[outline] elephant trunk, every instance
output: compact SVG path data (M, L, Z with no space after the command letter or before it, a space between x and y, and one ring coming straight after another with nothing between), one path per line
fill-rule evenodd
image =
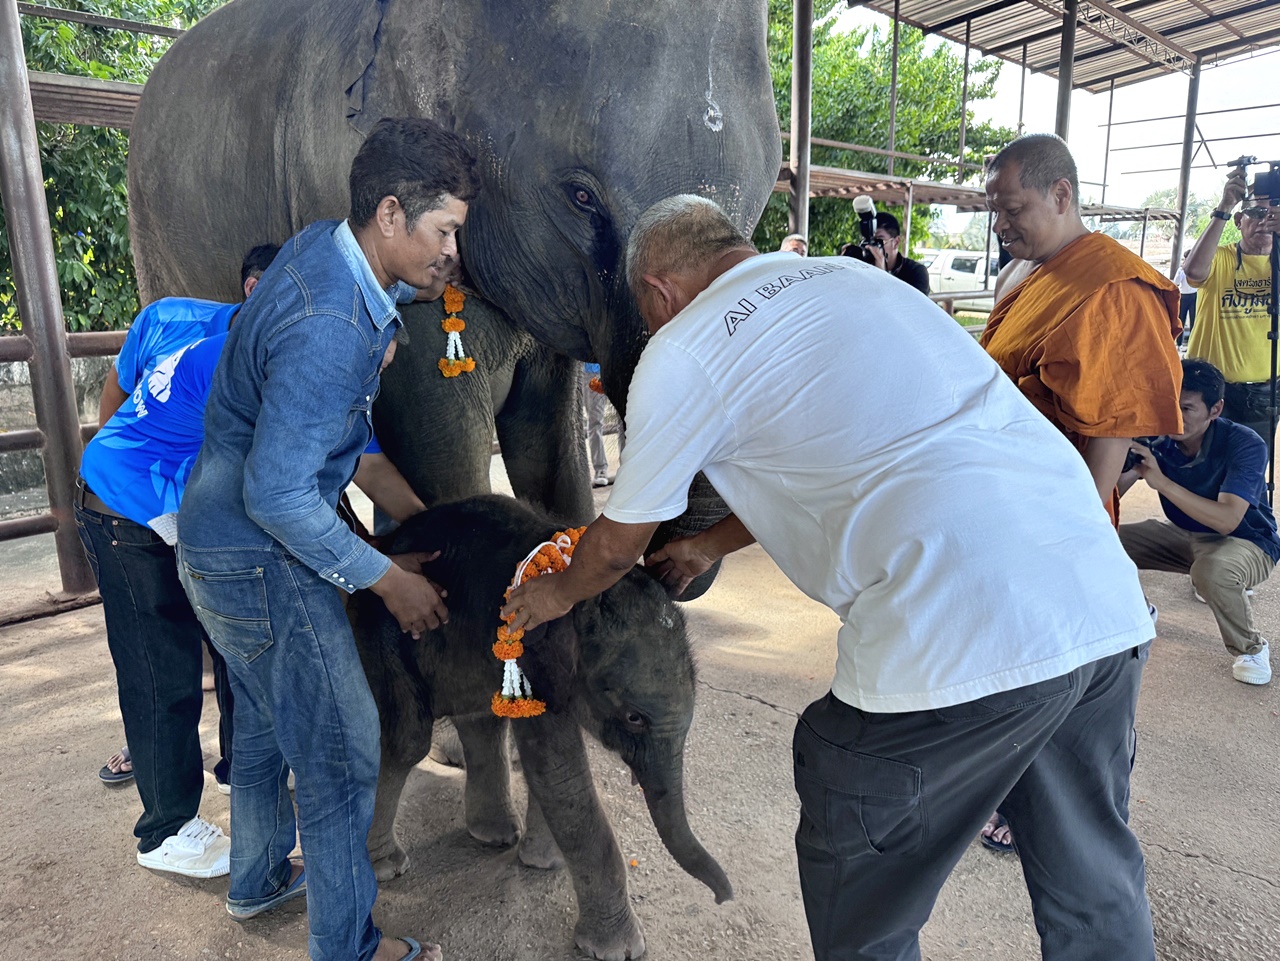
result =
M686 872L712 889L717 904L733 899L733 889L727 876L716 860L708 853L693 833L688 823L683 797L682 753L676 757L668 769L659 776L638 775L652 819L665 846L676 861Z

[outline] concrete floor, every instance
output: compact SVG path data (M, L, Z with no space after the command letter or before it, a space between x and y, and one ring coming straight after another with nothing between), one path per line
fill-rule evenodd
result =
M146 872L134 863L131 827L141 809L134 789L105 789L95 772L123 740L100 607L0 630L0 765L5 833L0 855L0 959L302 959L307 930L300 905L240 926L222 911L226 880L199 882ZM837 619L792 588L755 547L730 558L713 590L686 609L700 668L699 700L685 764L690 823L735 883L737 900L720 906L667 856L621 761L595 747L591 753L599 790L631 869L631 896L653 959L810 958L792 845L797 805L791 784L789 746L796 713L828 689ZM1138 719L1139 751L1133 782L1133 824L1147 854L1149 890L1162 961L1249 961L1280 958L1280 837L1274 827L1280 776L1280 687L1251 688L1235 682L1210 613L1193 599L1185 576L1143 574L1149 595L1160 609L1160 632L1145 678ZM573 892L566 876L521 868L511 852L481 848L462 826L462 773L424 761L410 778L399 818L414 866L412 874L383 886L374 916L385 931L439 939L449 959L572 959ZM1018 862L973 846L953 874L921 939L927 959L1030 959L1040 956ZM38 538L5 547L0 564L0 604L44 588L51 568ZM1280 591L1268 584L1255 598L1264 632L1280 637ZM228 827L228 804L208 777L203 814ZM1128 520L1154 515L1159 506L1144 488L1125 499ZM216 747L216 710L210 700L202 730L207 751Z

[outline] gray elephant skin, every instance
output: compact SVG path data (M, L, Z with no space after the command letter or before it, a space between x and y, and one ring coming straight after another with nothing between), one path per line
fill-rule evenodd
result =
M532 353L517 343L509 394L495 381L488 404L472 409L451 399L474 387L466 375L447 382L430 366L424 378L386 389L380 405L379 430L391 456L429 504L438 487L460 494L487 490L487 481L464 492L437 456L447 446L466 442L487 453L495 410L523 409L511 420L531 425L576 389L572 368L545 362L552 353L599 362L609 399L625 413L626 391L646 333L623 277L626 240L639 214L657 199L685 191L716 199L746 232L754 226L780 170L781 147L768 64L764 0L333 0L235 0L206 17L172 45L150 76L132 126L129 171L132 243L143 302L167 295L232 299L237 293L239 257L253 243L282 240L313 220L346 216L348 168L365 132L382 116L427 116L462 134L478 157L482 186L461 236L462 254L476 293L468 314L487 305L548 350ZM504 438L503 457L524 459L515 491L577 520L588 510L586 465L566 452L563 418L554 412L525 439ZM723 502L701 481L684 516L661 528L654 542L702 529L724 515ZM437 412L434 430L426 436L397 427L410 408Z
M521 664L547 713L509 722L530 794L524 837L511 801L508 764L500 731L506 722L492 715L489 702L501 683L501 665L492 652L502 596L519 561L563 525L511 498L489 495L438 506L406 522L389 545L391 552L442 551L424 570L448 591L449 623L415 641L400 630L377 596L365 591L353 596L350 613L364 667L382 719L382 763L369 851L381 880L403 872L408 857L394 835L395 813L409 770L428 753L435 718L453 717L467 759L466 814L469 831L488 845L520 842L520 860L538 868L568 864L580 908L574 941L591 956L610 959L638 958L644 951L643 933L630 905L623 859L592 782L582 735L585 730L632 768L663 844L686 871L712 888L718 903L733 897L729 879L691 831L684 806L683 751L694 708L694 666L681 614L656 581L637 567L609 590L527 636Z

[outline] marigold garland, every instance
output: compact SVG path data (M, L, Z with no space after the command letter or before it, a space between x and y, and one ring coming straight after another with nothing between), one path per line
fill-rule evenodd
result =
M523 629L512 630L509 626L516 616L514 612L508 615L499 615L502 622L496 631L497 641L493 646L494 656L504 663L503 689L493 695L491 707L496 716L513 718L535 717L545 712L546 703L533 698L530 683L518 666L517 660L523 653ZM563 571L569 566L575 547L586 527L557 532L552 540L538 545L518 566L510 585L503 595L506 600L522 582L545 573Z
M602 381L599 377L592 377L588 385L591 391L604 395L605 391Z
M462 346L460 335L466 326L460 315L465 303L465 293L452 285L447 285L443 295L444 306L447 316L442 322L442 327L447 336L446 345L446 356L438 361L438 367L444 377L449 378L475 370L475 359L466 356Z

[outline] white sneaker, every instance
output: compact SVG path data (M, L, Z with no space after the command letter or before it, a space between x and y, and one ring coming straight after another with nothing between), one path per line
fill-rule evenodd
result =
M137 854L137 862L144 867L204 879L229 875L230 840L220 828L197 816L189 821L174 835L168 838L157 848L149 852Z
M1272 675L1270 663L1269 644L1264 642L1262 649L1258 653L1240 655L1235 660L1232 671L1235 679L1246 684L1257 685L1264 685L1270 682Z

